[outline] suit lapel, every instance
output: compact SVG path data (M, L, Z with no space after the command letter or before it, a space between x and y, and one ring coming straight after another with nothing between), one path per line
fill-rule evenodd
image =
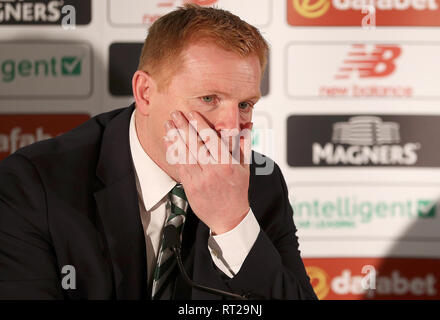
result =
M129 143L129 125L131 115L134 109L133 105L120 113L108 123L104 132L99 160L96 174L102 186L94 194L99 214L103 225L112 263L115 285L116 299L136 299L147 298L147 273L145 240L139 211L134 171Z

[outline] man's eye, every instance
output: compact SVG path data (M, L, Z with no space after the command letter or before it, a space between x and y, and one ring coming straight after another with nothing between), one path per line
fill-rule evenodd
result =
M214 97L212 96L206 96L202 97L203 102L208 103L212 103L214 101Z
M242 102L240 103L239 104L239 108L244 110L245 109L246 109L252 106L250 103L246 102Z

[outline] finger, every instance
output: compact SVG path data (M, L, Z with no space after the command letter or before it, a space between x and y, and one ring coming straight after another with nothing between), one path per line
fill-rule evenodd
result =
M190 123L195 129L198 133L199 137L204 143L204 144L214 161L214 163L230 163L230 155L228 146L223 142L216 130L212 128L202 115L195 111L190 111L187 116L190 120ZM221 157L219 152L223 152L226 154Z
M215 159L211 159L210 160L211 156L204 142L197 132L197 121L192 119L189 123L187 118L179 111L174 111L171 115L176 126L179 129L183 139L193 157L199 164L201 166ZM199 161L199 152L202 157L204 161Z
M244 166L249 166L251 160L252 146L252 132L253 124L254 123L250 122L245 124L240 133L240 152L241 150L240 159L240 164Z
M166 135L163 140L165 144L166 150L166 158L167 162L171 165L177 165L181 167L188 173L192 175L196 174L201 172L201 168L190 152L181 135L179 129L175 126L173 122L169 120L165 123L166 131L167 129Z

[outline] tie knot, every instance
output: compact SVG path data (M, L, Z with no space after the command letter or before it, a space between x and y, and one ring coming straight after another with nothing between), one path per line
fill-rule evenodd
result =
M180 184L176 184L176 186L171 190L171 194L176 196L184 200L185 201L187 201L186 195L182 184L178 183Z
M168 220L168 222L173 219L177 216L181 215L186 216L186 214L188 207L188 203L182 184L178 184L171 190L170 194L171 210L171 214Z

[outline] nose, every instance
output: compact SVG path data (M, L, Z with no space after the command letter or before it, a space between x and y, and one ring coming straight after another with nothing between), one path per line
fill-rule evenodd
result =
M238 133L240 129L240 115L238 105L237 103L228 103L228 105L224 105L220 108L219 113L217 116L217 120L215 124L215 128L217 132L223 131L229 131L234 130Z

